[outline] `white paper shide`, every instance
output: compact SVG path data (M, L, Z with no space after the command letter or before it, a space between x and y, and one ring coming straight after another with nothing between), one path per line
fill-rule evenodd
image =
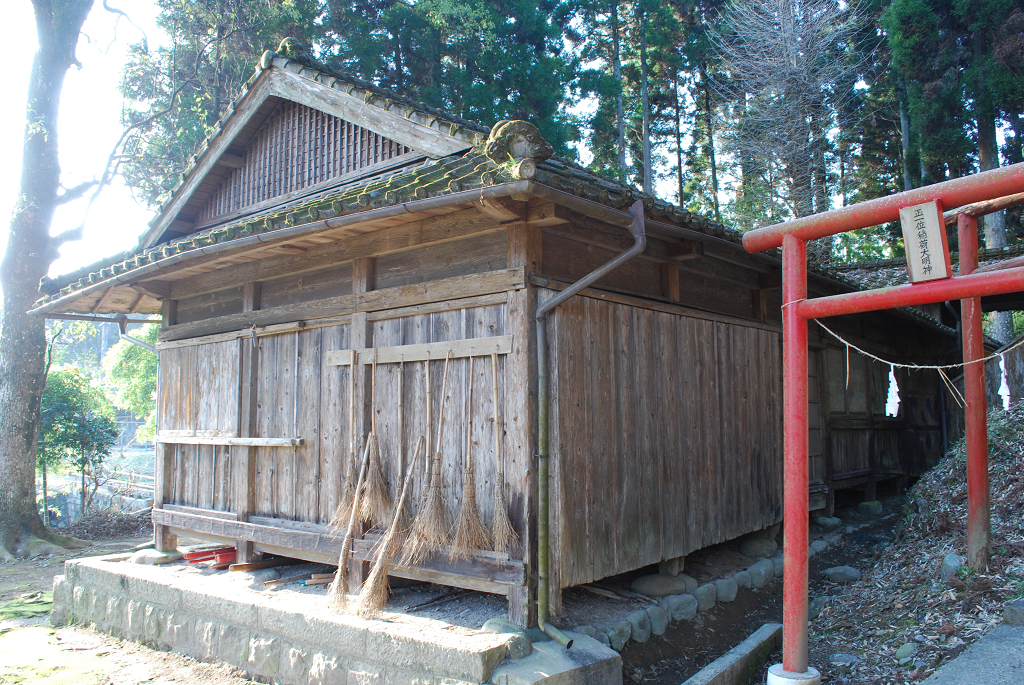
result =
M942 215L936 202L930 202L899 209L910 281L914 283L949 278L950 274Z

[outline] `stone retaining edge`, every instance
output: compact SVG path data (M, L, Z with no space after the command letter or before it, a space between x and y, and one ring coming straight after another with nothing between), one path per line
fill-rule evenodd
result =
M758 673L772 653L781 647L782 637L782 625L777 623L767 623L738 645L687 680L683 685L749 685L760 681L757 677Z

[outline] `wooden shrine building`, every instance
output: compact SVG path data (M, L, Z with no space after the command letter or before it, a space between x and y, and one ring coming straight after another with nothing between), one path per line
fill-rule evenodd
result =
M413 566L392 566L392 575L508 595L511 618L523 624L534 621L538 527L536 306L632 245L627 208L642 200L648 245L642 254L555 310L547 325L551 378L550 572L552 613L559 613L560 590L670 559L777 524L782 514L780 261L777 254L747 254L737 232L558 158L532 125L516 121L485 128L296 56L267 52L246 88L205 142L135 249L61 279L44 280L34 314L53 316L160 314L156 524L158 545L173 545L176 534L234 542L242 559L262 551L335 564L342 540L326 526L338 505L348 462L375 426L392 497L430 414L434 445L443 455L443 491L453 517L460 503L468 432L481 517L490 526L499 446L510 517L520 539L506 555L479 549L469 561L451 562L441 553ZM844 347L812 324L811 389L812 503L828 508L834 490L917 473L941 455L941 384L935 375L900 374L903 403L898 418L884 417L888 369L846 352ZM829 325L853 342L887 359L931 363L955 343L952 329L911 310L834 320ZM856 285L824 269L811 269L811 294L852 291ZM353 583L359 584L379 528L356 540ZM416 477L411 499L415 511L423 485ZM447 354L453 355L443 396L443 371Z

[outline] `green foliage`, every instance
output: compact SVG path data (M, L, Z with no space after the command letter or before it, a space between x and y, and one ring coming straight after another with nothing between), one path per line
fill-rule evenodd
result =
M157 354L122 339L108 351L103 361L103 365L107 381L115 388L114 404L119 408L128 410L136 417L144 418L146 422L136 433L136 437L142 440L152 439L155 434L157 365ZM159 326L155 324L146 324L138 330L131 332L132 336L151 344L156 344Z
M50 370L42 398L40 435L38 455L40 461L45 460L47 465L74 464L79 470L95 472L109 454L120 432L111 404L102 389L92 385L89 378L75 367Z

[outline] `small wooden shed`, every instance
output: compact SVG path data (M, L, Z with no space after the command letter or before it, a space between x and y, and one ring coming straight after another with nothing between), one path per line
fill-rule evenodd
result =
M500 121L490 130L303 59L267 52L245 90L200 150L142 238L138 249L63 278L44 281L35 313L49 317L160 314L157 483L154 515L159 545L173 546L176 533L235 542L243 559L263 551L334 564L342 541L326 526L337 506L349 463L375 425L392 494L431 415L434 446L443 453L443 490L452 513L459 507L468 433L481 517L490 526L499 445L510 513L519 540L507 554L480 549L468 560L451 562L443 553L390 571L397 576L508 595L510 618L525 625L535 621L538 550L536 307L632 245L626 208L642 199L647 237L645 252L556 309L547 325L551 375L550 583L552 613L559 613L561 590L664 561L776 524L782 513L780 264L777 255L744 253L739 233L558 158L531 124ZM848 381L842 346L812 330L811 440L816 507L827 507L834 488L910 473L939 456L941 436L939 383L906 379L902 416L884 418L885 373L850 357ZM913 312L899 311L835 321L833 326L865 348L906 361L930 361L951 344L952 330ZM364 528L355 544L352 583L360 584L379 528ZM854 290L854 284L819 268L809 278L814 295ZM446 392L442 395L444 359L452 354ZM412 497L414 511L424 482L416 477Z

